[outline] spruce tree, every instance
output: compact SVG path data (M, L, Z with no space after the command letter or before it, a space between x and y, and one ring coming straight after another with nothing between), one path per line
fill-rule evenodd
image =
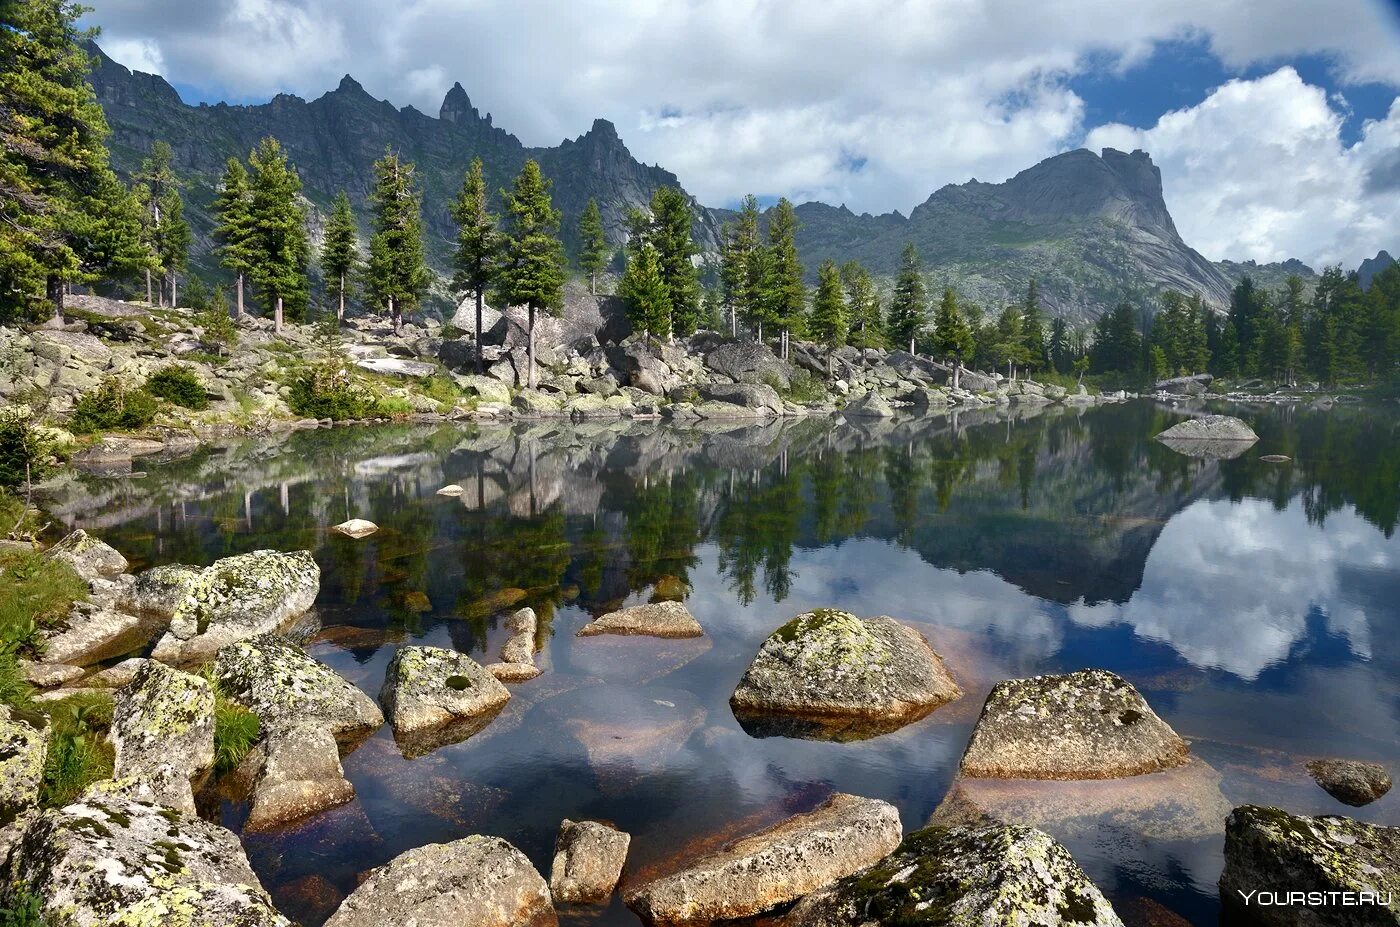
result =
M192 233L183 215L183 200L180 193L181 183L173 168L173 151L167 142L156 141L134 177L137 183L136 194L143 211L143 238L154 259L155 266L162 277L153 294L150 268L146 273L147 301L156 304L164 304L167 283L169 285L172 305L176 302L176 275L186 264Z
M888 324L891 337L898 346L908 345L910 353L914 353L916 339L925 325L927 309L927 293L923 277L921 260L915 247L911 242L904 247L891 301Z
M960 371L963 361L970 358L973 348L973 333L959 310L955 291L950 287L945 287L940 301L935 313L932 346L934 353L951 365L953 370L952 385L956 388L960 387Z
M827 349L827 375L831 375L832 363L832 352L846 343L848 326L846 297L838 267L833 261L827 260L819 267L817 289L814 296L809 328L812 336Z
M1062 317L1056 316L1052 321L1051 333L1047 349L1051 365L1056 372L1063 375L1070 373L1073 356L1067 324Z
M301 188L300 179L276 139L269 137L263 139L249 157L251 172L250 232L248 250L250 255L249 278L257 288L265 306L273 306L275 330L280 333L285 319L299 321L303 318L309 295L307 273L309 246L304 213L299 197Z
M330 292L337 302L336 320L343 322L354 273L359 266L358 229L348 196L343 190L336 198L326 226L320 258L322 271L329 285Z
M597 276L606 268L610 254L600 211L596 199L590 198L579 221L578 228L580 243L579 266L589 279L591 295L597 295Z
M370 195L373 233L370 242L366 278L366 289L368 297L387 312L394 332L401 331L403 317L415 310L430 281L430 275L425 262L422 235L421 196L416 186L414 164L401 160L396 152L386 151L385 156L374 163L375 185Z
M528 387L536 386L535 353L535 321L539 312L557 314L562 307L566 273L562 247L558 238L560 215L551 202L550 183L543 175L536 160L528 159L515 179L512 189L503 194L509 219L505 256L497 283L507 304L527 307L527 325Z
M236 317L241 318L244 314L244 281L255 263L256 241L252 210L253 197L248 172L240 159L229 158L214 201L215 227L214 236L219 245L218 251L222 265L235 274L235 293Z
M752 325L760 322L758 309L759 295L755 284L760 278L753 273L754 253L760 249L759 230L759 212L756 197L751 194L744 196L738 217L724 228L721 256L721 281L725 304L729 312L731 335L736 335L740 318L748 325Z
M656 249L662 275L671 303L671 318L668 331L682 337L693 334L698 323L700 290L697 272L691 258L698 252L691 236L693 217L690 205L684 193L675 187L662 186L654 193L651 203L651 220L648 239Z
M781 330L780 356L786 360L791 333L796 333L800 338L804 331L804 313L806 302L806 291L802 280L803 272L795 242L797 220L792 203L783 197L774 209L769 220L768 248L770 259L765 285L766 313Z
M452 261L454 270L453 287L457 292L473 294L475 301L475 367L478 374L485 372L481 347L485 294L497 275L503 255L504 239L498 228L497 219L489 210L483 164L480 158L475 158L464 177L463 187L451 208L452 217L458 226L457 242Z
M881 312L880 299L868 270L857 261L849 261L841 266L840 275L845 288L849 322L849 342L855 346L865 348L879 348L885 345L884 321Z
M1045 342L1044 315L1039 300L1038 287L1036 279L1031 277L1021 318L1024 345L1026 349L1030 370L1041 369L1049 365L1048 351Z
M668 337L671 331L673 303L664 277L660 252L649 240L629 244L627 266L620 285L620 293L626 301L628 317L634 329L644 332L649 346L655 337Z

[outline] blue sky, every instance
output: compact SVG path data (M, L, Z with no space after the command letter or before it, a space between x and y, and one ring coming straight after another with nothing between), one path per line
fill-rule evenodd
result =
M188 101L261 102L282 91L314 99L351 72L374 96L434 114L451 83L461 81L475 104L528 145L552 145L585 132L596 116L610 119L638 159L667 166L703 203L729 205L745 193L844 204L858 211L906 213L946 183L1002 180L1046 157L1077 146L1143 147L1160 167L1168 204L1186 241L1213 258L1355 263L1383 247L1400 250L1400 108L1400 20L1396 0L915 0L575 0L400 0L227 0L216 5L174 0L90 0L108 53L126 65L165 75Z

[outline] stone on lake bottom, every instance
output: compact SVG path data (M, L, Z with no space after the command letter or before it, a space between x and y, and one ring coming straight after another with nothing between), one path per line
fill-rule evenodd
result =
M1392 778L1384 767L1375 763L1334 759L1321 759L1308 762L1307 769L1317 783L1340 802L1355 807L1364 806L1384 796L1392 787Z

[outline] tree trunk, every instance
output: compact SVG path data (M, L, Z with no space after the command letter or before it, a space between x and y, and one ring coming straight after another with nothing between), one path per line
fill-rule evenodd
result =
M178 308L178 281L175 273L172 269L171 274L171 304L172 308Z
M63 281L56 276L48 276L46 283L46 296L53 309L53 318L62 323L64 319L64 296Z
M484 360L482 354L482 339L484 295L483 288L478 288L476 292L475 307L475 367L477 375L482 375L484 371Z
M737 337L737 306L731 306L731 337Z
M528 308L527 343L528 387L534 389L536 385L536 375L534 358L535 352L535 307L531 304Z
M757 341L759 344L763 344L763 327L761 319L757 324L756 332L757 336Z
M597 271L590 271L590 295L595 296L597 295L596 286Z
M284 314L283 297L278 295L275 302L274 323L275 333L281 334L283 328Z
M912 356L914 354L915 344L915 337L911 335L910 342L909 352Z
M346 280L346 276L343 271L340 275L339 293L337 318L339 323L343 323L345 315L345 307L346 301L345 296Z
M236 318L241 319L244 315L244 273L238 272L236 279Z
M955 390L960 388L960 376L961 366L960 361L955 361L953 368L953 372L952 385Z

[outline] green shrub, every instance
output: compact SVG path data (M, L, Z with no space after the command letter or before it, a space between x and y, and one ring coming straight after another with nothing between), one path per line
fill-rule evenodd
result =
M74 602L87 599L88 586L67 563L45 557L37 551L22 549L0 549L0 586L7 591L0 598L0 649L6 648L32 656L39 655L38 637L42 630L52 627L69 613Z
M154 396L165 399L179 406L196 411L205 410L209 405L204 385L196 374L189 368L182 365L170 365L154 373L148 378L145 389Z
M85 434L108 430L137 430L150 424L159 409L155 396L142 389L127 389L117 378L109 377L96 389L80 397L75 407L70 424L74 433Z
M0 487L26 486L29 481L42 479L53 467L56 444L48 432L33 423L28 407L17 405L0 409ZM7 531L11 525L5 524L3 529Z
M216 689L214 743L216 772L221 773L233 770L241 763L258 739L261 731L260 720L255 713L229 700Z
M338 420L376 417L384 413L381 401L374 392L354 380L348 370L337 364L319 365L299 375L290 383L289 407L297 415L318 419L327 418Z
M827 396L826 388L821 381L807 370L799 368L794 370L788 386L783 387L780 381L775 378L768 382L783 399L800 405L824 400Z
M112 697L106 693L87 693L44 705L49 714L51 734L44 766L39 798L41 806L51 808L68 805L94 783L112 777L114 755L106 734L111 725L113 705Z
M45 917L42 910L43 900L41 896L34 893L28 884L18 884L10 887L5 904L0 907L0 927L51 927L52 922Z

